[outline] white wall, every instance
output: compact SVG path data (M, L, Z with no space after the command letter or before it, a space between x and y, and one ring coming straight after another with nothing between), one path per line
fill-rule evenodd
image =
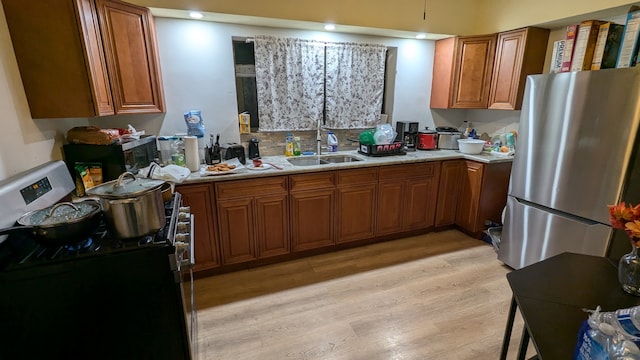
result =
M429 109L429 101L434 45L434 41L375 37L297 30L270 28L168 18L156 18L156 26L167 108L161 127L157 129L153 119L148 119L144 125L133 119L127 119L134 125L146 126L146 131L158 131L163 135L186 131L182 113L192 109L201 109L207 133L221 133L221 142L240 142L237 121L237 109L232 42L233 36L250 37L257 35L268 35L330 41L346 41L376 43L398 48L397 66L395 83L393 113L389 115L392 120L419 121L422 127L434 125Z
M491 135L517 130L520 112L497 110L431 110L429 106L431 90L434 41L378 37L251 26L168 18L156 18L156 29L166 102L166 114L150 115L122 116L92 119L91 123L101 127L110 126L125 127L130 124L149 133L165 135L186 132L186 126L183 117L184 112L193 109L201 109L207 133L221 133L221 142L241 142L237 122L237 108L232 41L233 37L252 37L256 35L268 35L282 37L291 37L327 41L345 41L375 43L397 48L397 61L392 111L389 121L419 121L421 130L426 127L447 126L459 127L464 120L470 121L479 134L486 132Z

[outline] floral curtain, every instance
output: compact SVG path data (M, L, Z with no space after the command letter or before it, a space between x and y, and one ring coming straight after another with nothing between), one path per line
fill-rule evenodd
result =
M382 107L385 75L385 66L387 47L380 45L345 43L327 43L326 48L326 125L330 128L341 129L364 128L374 126L378 123Z
M277 38L266 36L256 36L254 45L257 92L258 100L259 130L264 131L304 130L315 129L323 114L324 80L324 43L299 39L285 38Z

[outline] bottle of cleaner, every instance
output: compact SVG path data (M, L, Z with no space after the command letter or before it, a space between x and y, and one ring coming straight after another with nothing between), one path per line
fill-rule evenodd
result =
M172 152L171 157L173 164L180 166L185 166L186 164L185 162L184 143L183 139L180 137L173 142L171 146L172 148Z
M294 139L293 135L289 132L286 133L285 142L285 156L294 156Z
M328 146L328 151L331 152L337 152L338 146L338 140L336 136L333 132L334 131L329 131L328 134L327 142Z

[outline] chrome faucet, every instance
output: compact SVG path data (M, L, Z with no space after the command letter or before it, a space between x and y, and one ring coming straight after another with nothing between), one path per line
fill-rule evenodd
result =
M326 127L320 122L323 120L319 119L317 123L317 134L316 138L317 144L317 149L316 153L318 156L321 155L322 146L321 145L322 139L321 134L321 130Z

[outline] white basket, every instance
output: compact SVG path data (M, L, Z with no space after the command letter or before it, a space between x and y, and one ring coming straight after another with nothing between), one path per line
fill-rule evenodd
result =
M483 150L485 142L484 140L472 139L458 139L459 149L462 153L469 154L480 154Z

